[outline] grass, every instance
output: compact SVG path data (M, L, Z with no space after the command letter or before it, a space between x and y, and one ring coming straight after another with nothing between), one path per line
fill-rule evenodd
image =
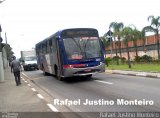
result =
M129 69L127 64L122 64L124 65L110 65L107 67L106 65L106 69L119 70L130 70L137 71L141 71L152 72L150 71L155 72L160 72L160 64L136 64L132 65L134 64L130 65L133 66Z

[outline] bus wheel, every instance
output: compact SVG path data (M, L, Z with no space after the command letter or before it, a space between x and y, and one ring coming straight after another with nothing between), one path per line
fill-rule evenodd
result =
M61 81L63 81L63 78L59 76L57 76L57 79Z
M42 65L42 70L44 75L47 75L49 73L45 72L45 70L43 64Z
M62 81L64 79L58 75L58 70L56 66L55 71L55 75L58 80Z

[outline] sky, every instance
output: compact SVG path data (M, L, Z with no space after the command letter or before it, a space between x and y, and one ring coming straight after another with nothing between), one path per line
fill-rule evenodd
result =
M148 16L152 15L156 17L160 15L160 10L159 8L160 0L6 0L0 4L0 22L2 29L1 35L5 44L5 32L7 35L7 41L11 46L15 56L20 57L20 51L26 50L30 50L34 48L36 43L37 43L49 36L53 34L59 30L69 28L95 28L99 31L99 35L102 36L109 30L109 24L112 22L123 22L126 27L131 24L135 25L138 30L142 30L143 27L150 25L150 22L147 21Z

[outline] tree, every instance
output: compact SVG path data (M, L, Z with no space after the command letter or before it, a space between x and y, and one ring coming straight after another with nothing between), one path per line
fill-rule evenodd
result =
M102 39L103 41L105 38L105 42L104 45L106 45L106 49L108 47L110 47L111 51L110 49L111 59L112 57L112 52L113 46L112 35L113 33L110 29L109 31L105 33Z
M105 36L101 37L100 38L102 42L105 53L105 57L106 55L106 48L109 47L110 43L108 40Z
M148 22L149 20L151 22L150 26L147 26L143 28L143 31L148 32L154 32L155 34L155 35L157 42L157 47L158 59L160 59L160 53L159 48L160 50L159 42L159 38L160 24L160 16L156 17L152 16L149 16L148 18Z
M140 40L144 41L143 42L143 46L145 52L146 50L146 44L145 46L146 42L145 32L142 28Z
M128 42L132 39L132 35L133 29L132 28L128 26L129 27L125 27L122 31L122 33L124 44L125 44L127 49L128 63L128 67L131 68L131 63L130 58L129 49Z
M140 31L136 29L136 26L132 31L131 33L132 37L131 35L131 40L132 40L135 48L136 56L138 56L138 50L137 45L137 41L141 39L142 35Z
M120 57L122 57L121 52L121 40L120 42L121 37L119 36L121 36L121 32L124 26L125 25L121 22L119 23L115 22L111 22L109 26L109 28L112 28L113 29L113 33L114 39L116 36L118 40L118 44L117 42L119 49Z
M5 47L7 55L7 59L10 60L11 56L12 58L14 53L12 50L12 49L9 44L3 44L4 48Z

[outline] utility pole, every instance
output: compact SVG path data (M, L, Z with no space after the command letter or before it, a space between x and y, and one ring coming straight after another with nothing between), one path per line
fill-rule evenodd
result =
M4 68L3 64L2 53L2 42L3 40L1 36L2 28L1 27L1 23L0 26L0 82L3 82L4 80L4 69L3 66Z

